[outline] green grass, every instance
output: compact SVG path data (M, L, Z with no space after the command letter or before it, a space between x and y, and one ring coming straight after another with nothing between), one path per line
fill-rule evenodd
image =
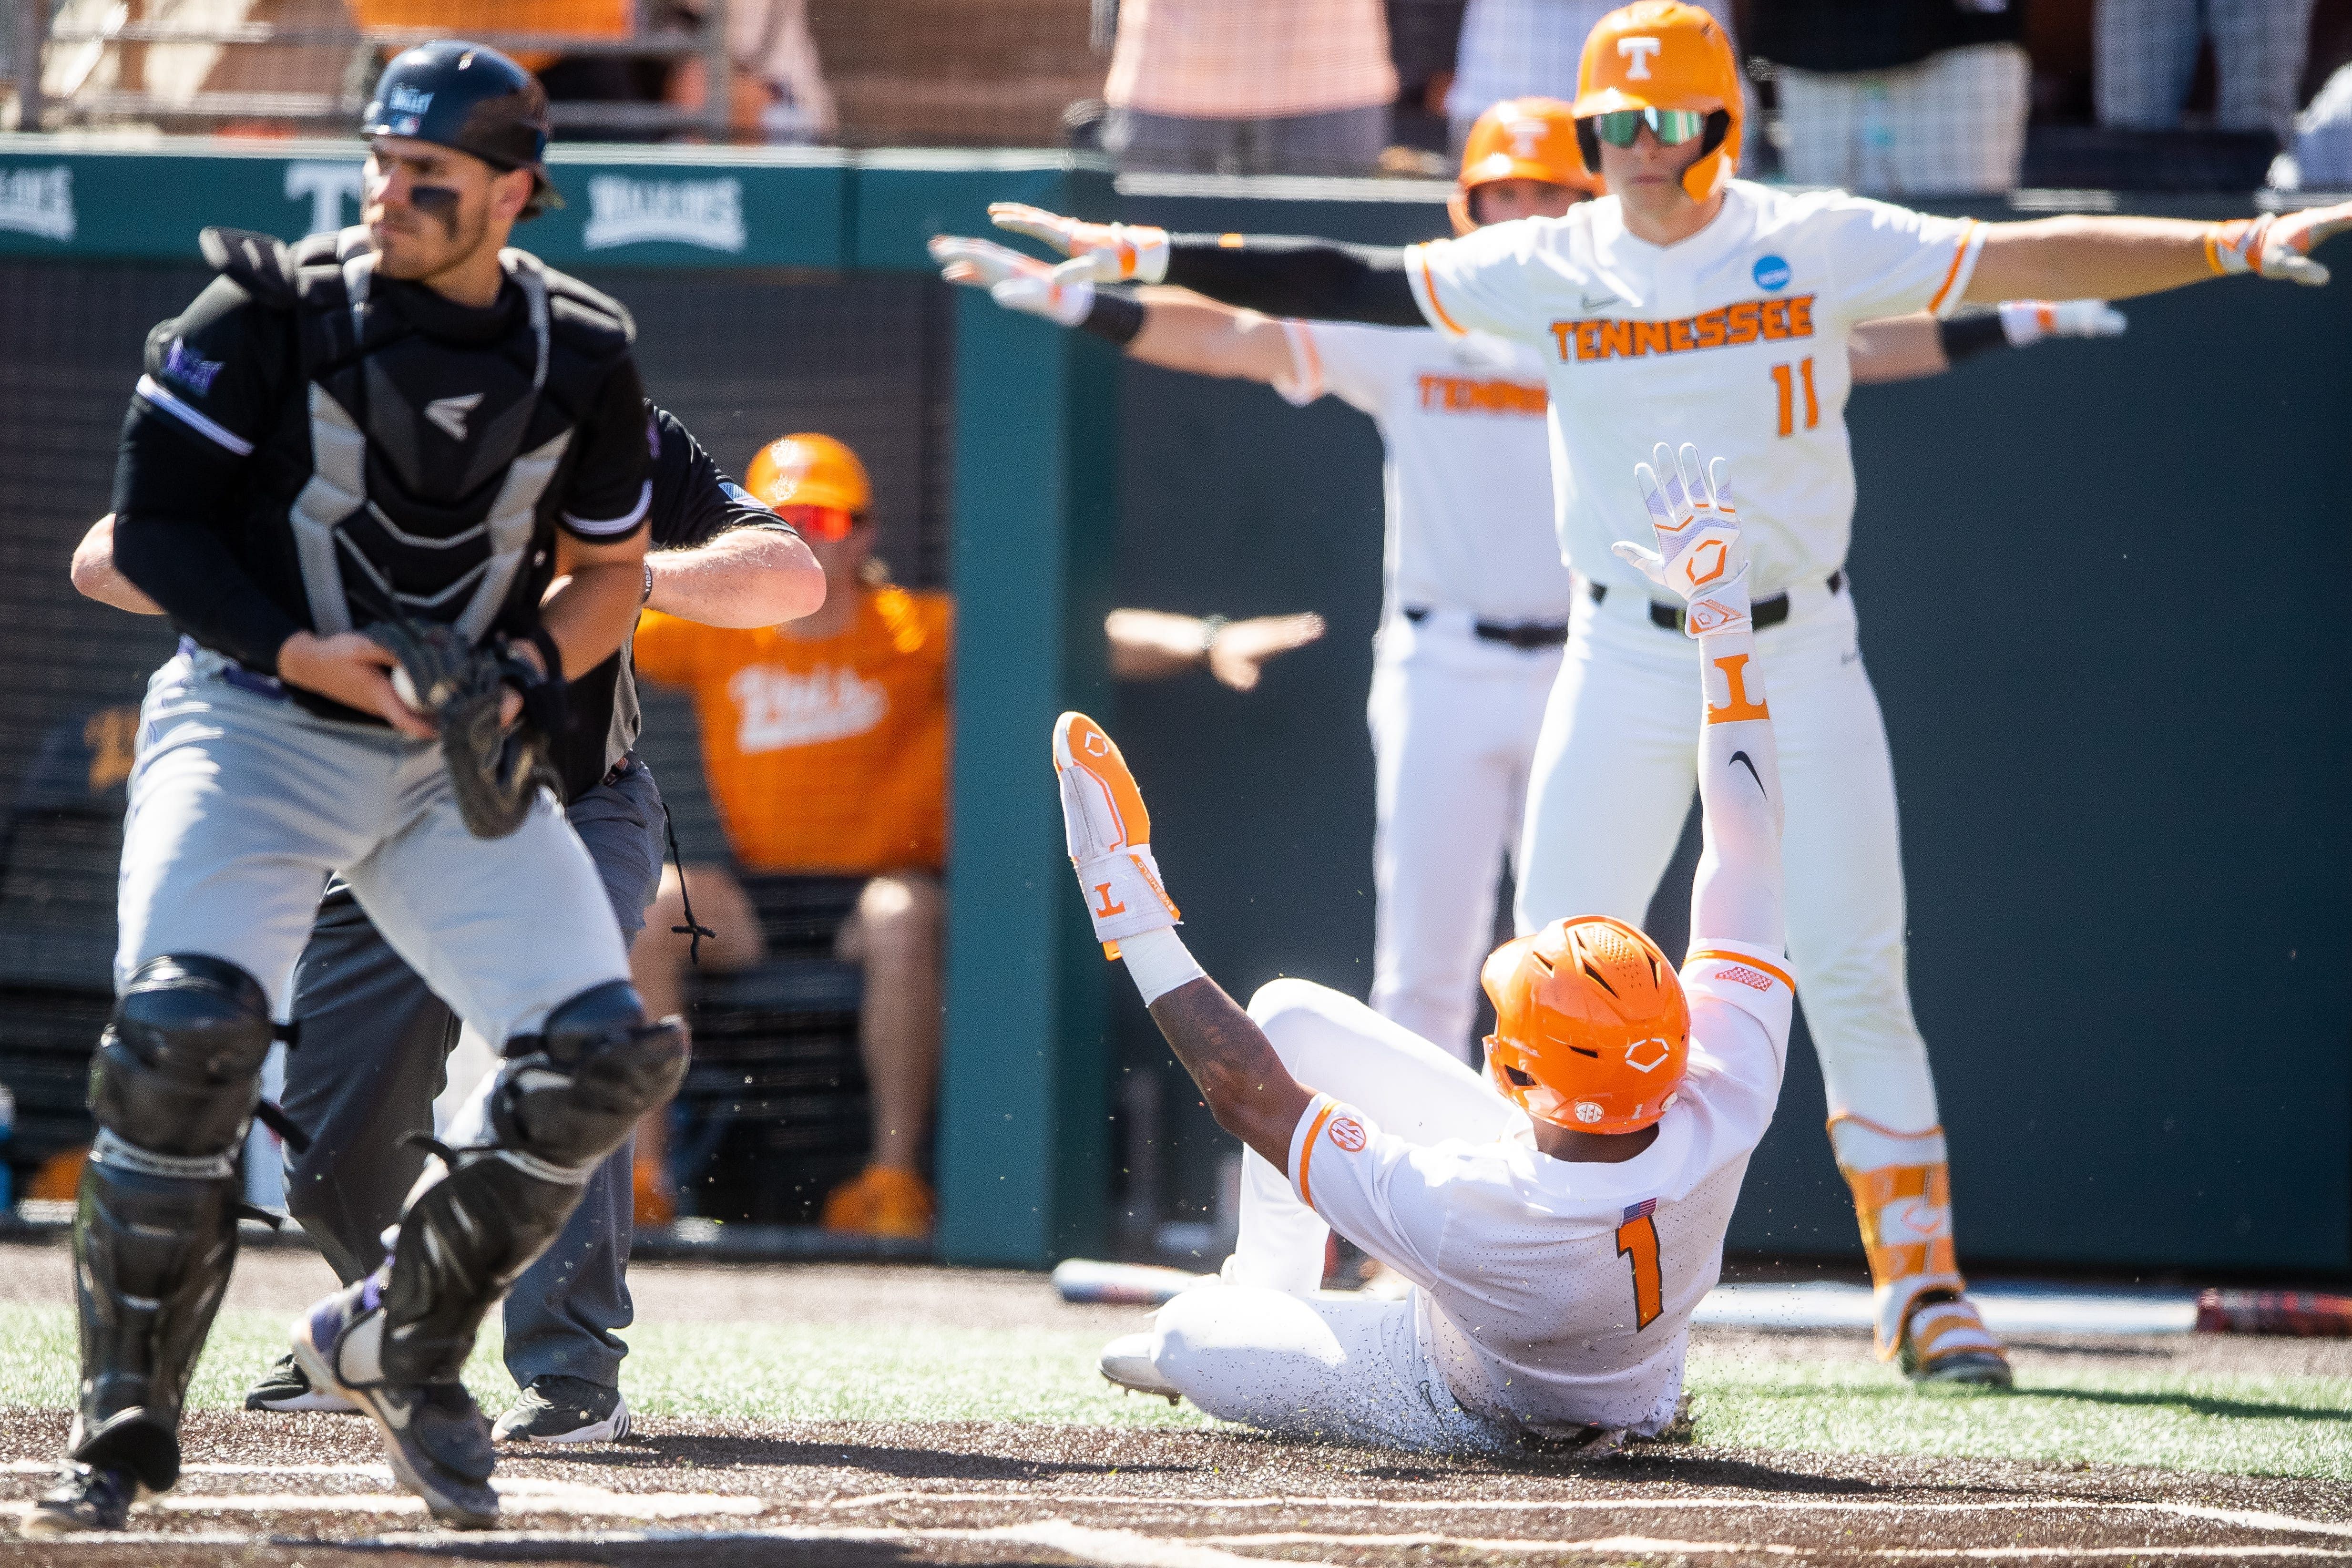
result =
M2159 1373L2117 1365L2035 1378L2012 1394L1913 1390L1891 1369L1855 1362L1737 1357L1696 1352L1688 1371L1699 1441L1739 1447L2095 1463L2352 1480L2352 1378ZM1003 1420L1107 1426L1200 1428L1214 1425L1192 1408L1110 1392L1094 1371L1097 1336L1063 1331L690 1324L632 1329L624 1386L644 1414L714 1420ZM66 1309L0 1303L0 1405L65 1407L72 1394L75 1331ZM283 1349L286 1321L275 1313L224 1312L193 1384L192 1404L234 1406L252 1375ZM513 1394L488 1335L467 1371L487 1408L501 1409Z

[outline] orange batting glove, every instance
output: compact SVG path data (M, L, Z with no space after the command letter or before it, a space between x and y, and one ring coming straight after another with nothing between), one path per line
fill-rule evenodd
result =
M2352 202L2331 206L2210 225L2206 240L2206 257L2214 272L2224 276L2249 272L2266 279L2285 279L2308 286L2325 285L2330 279L2329 268L2309 258L2309 253L2332 236L2352 226Z
M1158 226L1085 222L1018 203L994 203L988 214L996 226L1039 240L1074 259L1060 271L1100 282L1159 283L1165 279L1170 241L1167 231Z

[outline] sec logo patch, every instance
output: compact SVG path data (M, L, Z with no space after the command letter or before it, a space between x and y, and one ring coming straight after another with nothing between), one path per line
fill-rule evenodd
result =
M1328 1126L1328 1136L1332 1143L1344 1152L1354 1152L1365 1148L1367 1135L1362 1124L1352 1118L1343 1116L1334 1120Z
M1767 290L1778 290L1787 286L1792 276L1792 269L1784 258L1777 255L1767 255L1758 259L1753 268L1753 279L1759 287Z

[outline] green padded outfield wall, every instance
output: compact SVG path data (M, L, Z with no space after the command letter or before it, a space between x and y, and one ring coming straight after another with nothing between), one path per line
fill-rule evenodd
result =
M2340 1277L2352 1268L2352 841L2343 806L2352 751L2352 672L2325 597L2352 524L2352 240L2336 244L2332 289L2231 279L2131 304L2126 338L1995 355L1932 382L1859 390L1850 409L1862 489L1852 563L1865 655L1885 711L1902 792L1916 1007L1937 1068L1963 1257L2049 1267ZM1123 743L1153 803L1156 847L1195 952L1236 994L1283 973L1363 994L1369 983L1371 768L1363 715L1380 565L1379 447L1367 419L1330 399L1296 412L1265 389L1130 367L1124 406L1121 596L1235 615L1313 607L1333 620L1328 644L1277 663L1247 698L1198 679L1122 693ZM1750 1168L1731 1248L1861 1258L1849 1205L1827 1150L1819 1070L1801 1037L1775 1126ZM1305 182L1152 181L1123 201L1123 215L1185 230L1311 233L1391 243L1444 232L1437 204L1298 199ZM1192 1200L1208 1201L1210 1128L1190 1095L1170 1096ZM1154 1060L1148 1022L1117 994L1129 1068ZM2178 205L2180 216L2231 216L2243 204Z

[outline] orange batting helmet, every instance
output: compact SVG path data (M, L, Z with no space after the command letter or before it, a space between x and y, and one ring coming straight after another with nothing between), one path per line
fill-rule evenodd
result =
M1479 226L1469 211L1469 195L1478 185L1507 179L1528 179L1569 187L1598 196L1603 189L1580 148L1570 105L1553 98L1529 97L1500 100L1487 108L1474 123L1466 138L1457 189L1447 205L1457 237Z
M1738 65L1724 30L1705 9L1675 0L1640 0L1603 17L1588 37L1581 58L1578 95L1573 107L1580 152L1591 168L1601 166L1591 118L1617 110L1652 109L1703 111L1710 116L1703 138L1704 153L1683 174L1683 184L1694 200L1705 201L1736 174L1741 145L1744 100Z
M871 509L871 482L862 463L850 447L829 436L807 433L788 435L760 449L746 474L745 489L790 521L822 539L839 539L847 532L850 522Z
M1689 1010L1678 976L1659 948L1644 933L1617 920L1595 916L1558 921L1496 950L1484 965L1482 982L1497 1012L1496 1033L1486 1038L1488 1073L1497 1089L1535 1118L1576 1131L1612 1133L1635 1131L1656 1121L1675 1098L1688 1067Z

